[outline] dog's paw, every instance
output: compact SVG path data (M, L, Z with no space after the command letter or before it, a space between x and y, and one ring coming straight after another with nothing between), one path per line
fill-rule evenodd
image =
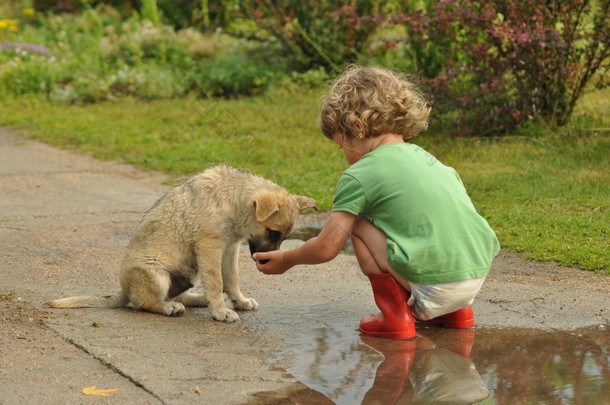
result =
M223 308L221 309L212 311L212 318L215 320L225 322L235 322L239 321L239 317L236 312L227 308Z
M254 299L250 298L244 298L244 299L240 301L236 301L234 305L236 309L241 310L247 311L250 310L255 310L258 308L258 304Z
M167 316L178 316L182 315L185 311L185 307L182 303L176 302L168 302L164 304L163 313Z

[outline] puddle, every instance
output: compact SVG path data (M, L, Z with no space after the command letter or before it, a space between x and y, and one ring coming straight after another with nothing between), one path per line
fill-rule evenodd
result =
M249 404L543 404L610 404L610 333L604 326L573 331L547 331L528 329L482 329L460 330L418 326L418 337L409 341L396 341L362 335L351 328L338 328L330 325L305 332L298 338L287 343L287 347L278 355L278 359L294 365L285 370L301 382L278 392L262 392L253 396Z

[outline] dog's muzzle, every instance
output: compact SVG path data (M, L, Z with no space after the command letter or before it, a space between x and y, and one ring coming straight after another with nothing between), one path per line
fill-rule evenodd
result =
M258 252L264 252L276 250L279 248L280 243L275 243L263 241L259 239L255 239L248 241L248 243L251 255ZM259 263L264 264L268 262L268 260L260 260Z

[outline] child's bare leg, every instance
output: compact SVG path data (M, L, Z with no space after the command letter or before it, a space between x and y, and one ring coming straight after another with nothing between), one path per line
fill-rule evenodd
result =
M360 217L356 221L352 230L352 240L357 259L364 274L369 278L373 292L375 302L382 312L366 316L360 321L359 330L363 333L393 339L410 339L416 336L414 322L408 302L409 294L406 290L409 285L402 277L397 277L388 262L386 256L386 235L369 221Z
M390 273L406 290L411 291L408 281L398 274L389 264L387 260L387 235L365 218L361 217L355 221L351 236L355 254L362 272L367 276L373 274Z

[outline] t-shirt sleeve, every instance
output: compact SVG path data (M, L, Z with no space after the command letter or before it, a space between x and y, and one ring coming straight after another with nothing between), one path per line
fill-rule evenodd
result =
M333 203L332 211L345 211L355 215L360 215L365 209L367 202L366 194L362 185L356 178L348 174L343 174L338 182Z
M455 169L451 168L453 174L459 183L463 186L464 186L463 182L457 171Z

